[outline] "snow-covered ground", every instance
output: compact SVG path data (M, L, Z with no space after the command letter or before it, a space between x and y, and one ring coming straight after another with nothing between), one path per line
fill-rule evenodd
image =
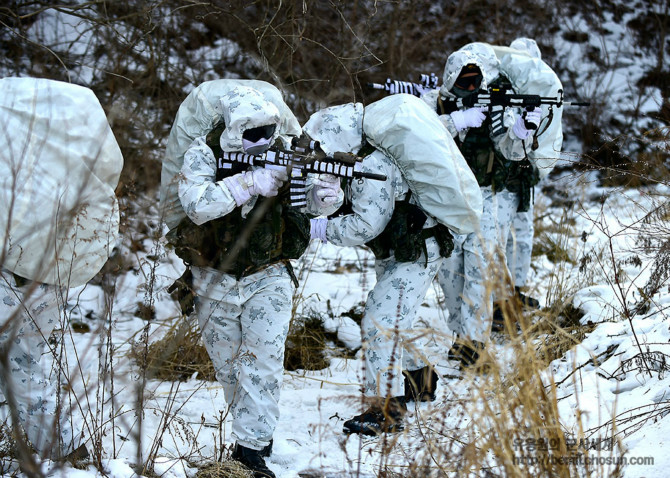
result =
M565 194L561 204L539 193L536 198L536 246L553 243L565 249L573 262L553 262L545 255L534 258L529 291L546 307L566 298L585 313L580 323L593 323L594 329L579 345L549 365L542 375L547 386L554 382L563 431L594 440L617 436L629 460L653 457L653 464L631 463L623 468L624 477L664 476L670 465L664 446L669 433L670 389L669 369L670 335L666 309L670 296L667 284L651 298L649 305L628 320L624 313L635 309L651 272L655 253L642 248L643 238L659 246L667 232L667 213L640 220L669 195L668 187L642 190L598 189L595 177L567 176L547 183ZM151 463L154 475L179 478L195 476L197 464L212 460L222 445L230 446L230 423L219 384L200 380L195 376L184 382L143 381L142 374L129 352L146 339L153 344L180 320L178 307L165 290L183 271L179 261L146 238L140 252L130 252L128 236L124 241L125 261L133 269L118 278L111 312L101 287L90 285L70 292L71 319L90 325L91 332L64 334L69 364L78 363L84 380L74 380L79 397L86 382L90 392L72 412L74 420L85 421L90 436L101 437L104 474L91 464L82 470L69 467L54 470L52 462L42 464L46 474L86 478L104 476L123 478L138 476L143 464ZM410 408L405 433L379 438L342 435L342 422L360 411L361 352L353 359L333 357L327 370L286 372L280 405L281 415L268 465L280 477L294 478L307 470L315 470L314 476L375 476L387 464L401 474L406 463L418 461L427 452L426 433L439 416L440 446L460 448L458 437L476 431L468 414L447 412L457 403L466 403L475 410L481 397L472 393L478 379L460 379L445 357L451 342L437 288L430 289L421 309L418 335L427 330L427 352L441 374L436 401ZM556 61L579 72L565 98L589 99L604 92L610 106L604 113L627 125L627 113L638 105L642 112L657 111L661 93L653 87L638 99L632 87L654 59L635 51L624 21L607 20L608 35L590 35L588 42L580 45L563 40L563 29L555 34ZM297 315L309 312L324 318L327 330L336 331L340 341L355 349L360 343L360 331L354 322L341 314L362 303L375 282L372 255L363 249L339 248L315 244L297 265L302 285L296 298ZM30 40L86 56L88 60L70 70L71 81L88 84L106 68L105 56L90 58L101 39L76 17L50 10L28 31ZM191 53L209 64L238 51L222 39L216 46ZM514 369L515 357L504 337L495 336L489 347L507 369ZM587 50L592 47L618 68L605 72L588 67ZM110 363L104 330L111 329L113 376L99 381L100 364ZM156 316L149 324L135 315L139 303L155 305ZM575 30L590 30L578 15L571 21ZM0 460L8 476L17 465ZM603 477L612 469L605 466L593 472ZM567 149L579 149L575 138L569 138ZM138 390L144 406L138 411ZM199 81L212 78L192 73ZM565 155L568 164L578 156Z
M596 327L584 340L542 372L545 386L555 382L562 428L566 435L600 441L615 435L630 463L623 468L625 477L661 476L670 463L663 450L670 424L665 416L670 410L669 324L665 312L670 296L666 284L640 313L627 320L622 311L633 309L650 274L654 254L641 248L641 234L649 241L668 223L658 214L649 222L640 219L665 200L669 189L619 190L598 188L588 176L569 176L552 181L558 190L566 192L569 201L552 205L548 196L536 195L536 241L552 239L563 246L575 263L552 263L545 255L534 258L529 284L532 293L546 307L559 296L570 299L585 313L580 322ZM178 307L164 290L182 273L180 262L147 239L143 252L127 253L126 259L136 267L118 278L112 311L113 379L105 382L104 400L96 392L104 334L96 333L105 322L105 302L101 287L91 285L71 293L72 318L91 325L91 333L66 335L67 355L74 364L72 342L76 342L83 375L91 387L87 401L80 401L89 429L102 439L104 474L121 478L137 476L138 449L144 463L153 463L153 472L161 476L190 477L197 472L196 465L211 461L222 445L231 446L230 425L220 385L193 377L183 382L148 381L143 385L142 421L137 409L138 391L142 389L142 375L135 361L128 356L133 344L142 343L144 332L153 343L178 321ZM298 477L308 469L320 473L312 476L375 476L383 465L401 473L406 463L420 461L427 451L426 441L439 415L440 446L460 447L454 436L477 432L466 413L439 413L453 408L454 403L470 403L459 410L475 409L482 397L471 390L478 379L460 379L445 353L452 341L440 303L441 292L433 286L420 309L418 335L425 331L426 350L441 375L436 402L411 406L404 433L375 438L343 435L342 422L360 411L361 353L352 359L332 357L327 370L286 372L280 405L281 415L268 465L279 477ZM352 349L360 345L360 332L355 322L341 315L364 301L375 280L371 253L363 249L334 247L313 242L307 254L295 265L302 284L296 295L296 315L323 316L326 328ZM505 337L495 336L489 347L507 369L513 370L516 360ZM138 304L152 299L157 313L151 324L134 316ZM82 477L103 476L92 464L82 471L68 467L48 473ZM653 464L633 464L631 460L652 457ZM77 421L83 418L79 408L72 413ZM597 477L612 469L604 465ZM152 267L156 280L151 290ZM114 400L109 400L113 381Z

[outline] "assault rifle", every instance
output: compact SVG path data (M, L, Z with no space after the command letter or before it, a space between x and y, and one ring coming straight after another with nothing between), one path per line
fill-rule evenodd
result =
M500 113L504 108L515 107L523 108L528 111L546 104L549 108L549 113L545 128L549 126L553 118L553 107L559 108L565 106L570 106L583 107L590 106L590 102L569 102L564 100L563 94L563 90L558 90L556 97L548 97L537 95L521 94L517 94L508 88L502 88L490 87L487 93L474 93L464 98L445 99L441 97L439 100L444 110L452 110L464 108L483 107L488 108L493 123L496 112ZM525 122L526 129L536 129L539 127L533 123Z
M489 88L488 93L474 93L464 98L450 99L442 99L443 104L452 104L457 108L461 108L502 106L503 108L512 107L518 107L530 109L544 105L548 105L551 107L574 106L581 107L590 106L590 102L572 102L564 101L563 94L563 90L558 90L558 95L555 97L546 97L537 95L521 94L514 94L511 89L499 88Z
M327 173L341 178L368 179L385 181L387 177L383 174L369 173L360 170L362 159L352 153L336 152L331 158L320 148L320 143L304 136L292 138L291 150L287 151L274 146L262 154L257 156L234 152L223 152L222 157L218 159L218 168L224 168L232 163L239 163L286 171L290 179L290 205L296 207L302 207L306 205L306 173L316 174Z
M367 83L368 88L379 90L384 90L389 94L394 94L405 93L414 95L419 97L427 91L438 87L438 77L433 73L429 74L420 74L421 79L419 83L409 82L411 81L395 80L388 78L384 84L376 83Z

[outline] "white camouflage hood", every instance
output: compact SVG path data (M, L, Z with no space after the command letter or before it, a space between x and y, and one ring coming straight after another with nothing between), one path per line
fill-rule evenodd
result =
M480 69L484 77L481 84L480 89L486 89L488 86L488 77L484 63L475 55L471 51L459 50L449 56L445 65L443 76L443 83L440 89L440 93L443 97L452 98L456 96L451 91L463 67L469 64L476 64Z
M242 135L247 129L274 124L276 128L271 139L271 143L277 138L280 132L281 117L277 106L265 99L261 93L251 87L243 86L237 86L226 93L219 99L226 128L221 135L220 144L223 151L238 152L243 152Z
M510 47L517 50L523 51L527 53L534 58L541 59L541 53L539 48L535 40L528 38L521 37L516 39L511 43L510 42Z
M311 138L319 141L324 152L329 155L338 152L356 153L361 149L363 142L363 120L364 108L361 103L349 103L325 108L311 115L303 127L303 131L308 134Z
M487 84L491 84L500 74L500 62L496 55L495 51L493 49L490 44L479 42L473 42L460 48L460 50L470 52L480 60L484 66L482 69L482 73Z

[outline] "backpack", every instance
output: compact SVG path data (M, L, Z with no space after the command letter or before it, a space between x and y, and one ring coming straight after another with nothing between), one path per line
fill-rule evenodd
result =
M563 89L561 81L553 70L541 59L532 57L525 52L508 47L492 46L501 63L500 69L511 81L517 94L530 94L556 98ZM542 105L543 118L540 128L540 133L537 137L539 147L527 154L537 167L541 179L547 176L555 165L560 155L563 140L562 125L562 119L563 107L551 107ZM552 115L551 123L545 128L546 118Z
M235 87L242 85L253 88L262 94L266 99L277 106L282 118L279 135L286 144L290 145L289 136L299 136L301 132L300 124L284 101L281 92L274 86L266 82L258 80L220 79L203 83L192 90L181 104L168 137L165 155L162 162L160 194L160 209L162 218L170 230L176 227L186 215L178 196L178 176L181 170L185 153L195 139L208 133L223 118L219 98Z
M408 93L388 96L365 107L363 122L363 131L368 142L392 159L408 183L415 200L422 209L440 223L459 234L478 231L483 204L480 188L472 172L448 131L441 123L437 114L426 102Z
M27 280L71 287L83 285L95 276L105 263L118 239L119 207L115 192L123 165L123 158L104 111L94 93L88 88L54 80L31 78L0 78L0 124L3 132L0 136L0 256L3 260L1 267Z

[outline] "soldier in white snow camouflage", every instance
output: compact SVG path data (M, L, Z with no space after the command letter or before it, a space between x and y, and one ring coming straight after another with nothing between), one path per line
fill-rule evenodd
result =
M535 308L539 307L539 301L522 293L521 289L525 287L530 269L534 234L534 201L531 201L527 211L517 212L514 216L507 241L506 251L507 265L511 273L517 296L526 307ZM520 51L525 52L533 58L541 60L542 55L536 42L529 38L520 37L510 43L510 47ZM540 178L548 176L549 172L546 166L540 169ZM535 151L529 153L532 159L535 155Z
M0 274L0 317L4 318L0 333L0 352L6 360L0 360L1 382L5 399L14 400L19 420L32 446L44 457L59 458L72 452L74 447L78 446L80 438L78 431L73 430L66 413L57 411L57 395L58 380L50 379L49 361L42 359L51 353L47 342L53 330L61 324L61 316L57 298L58 289L56 285L40 284L18 279L8 271L3 268ZM54 424L55 416L63 417L59 424Z
M524 141L530 135L521 116L512 109L458 108L452 100L465 97L493 86L506 88L511 86L498 70L499 62L490 46L478 43L468 45L450 55L446 62L442 85L439 90L425 95L421 98L436 109L442 122L455 139L481 187L484 204L480 230L474 233L456 236L454 253L443 265L438 275L438 280L445 294L445 303L449 313L448 324L458 337L448 354L449 358L460 362L462 366L469 366L475 363L488 338L493 314L493 285L507 275L506 264L495 260L494 253L504 254L512 213L518 209L520 198L511 185L520 174L516 163L526 158ZM532 121L539 113L539 109L527 119Z
M263 459L271 454L272 437L279 417L279 401L283 370L284 349L291 313L295 278L289 261L302 255L309 241L309 215L329 214L339 207L343 196L338 179L326 174L314 179L307 194L307 211L296 211L287 206L287 175L285 171L262 169L241 164L224 164L216 162L222 151L261 154L278 137L281 118L277 106L267 100L257 91L247 86L238 86L221 97L222 122L207 135L196 139L185 154L179 189L179 197L187 215L171 238L179 255L190 265L195 301L195 311L207 350L215 367L217 379L222 384L233 422L232 435L236 441L233 457L253 470L256 476L274 476Z
M78 382L88 375L87 351L94 351L99 344L91 340L83 350L75 342L66 348L62 340L50 341L53 330L59 329L58 337L63 337L67 326L66 302L69 290L83 286L99 273L117 243L119 222L118 201L114 193L123 167L123 158L104 111L94 93L85 87L43 78L2 78L0 82L0 123L4 127L0 139L0 278L0 389L2 393L2 411L9 414L18 465L27 476L43 475L48 470L36 468L35 452L40 459L77 461L89 456L81 426L78 392L84 384L84 393L96 393L94 381ZM76 347L76 357L68 356L70 347Z
M350 104L328 108L314 114L302 129L313 138L320 141L325 150L355 152L363 156L362 170L385 175L386 181L363 180L351 182L345 190L345 211L333 218L312 220L311 237L340 246L368 245L375 254L376 283L366 302L362 324L365 366L363 390L372 403L365 412L344 423L344 432L370 435L401 430L405 403L408 399L433 400L437 377L433 369L422 360L423 353L413 340L412 327L419 307L443 260L451 251L451 233L419 207L401 170L387 154L363 142L363 109L361 104Z

